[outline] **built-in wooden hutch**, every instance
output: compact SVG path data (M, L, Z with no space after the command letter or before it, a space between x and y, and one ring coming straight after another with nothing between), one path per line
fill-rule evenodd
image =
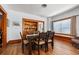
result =
M0 45L2 45L2 48L5 48L7 44L7 19L6 16L7 18L7 13L6 12L0 4Z
M44 21L40 21L31 19L23 18L22 23L22 31L26 33L27 31L27 33L31 33L37 31L38 31L38 22L43 22L44 24Z

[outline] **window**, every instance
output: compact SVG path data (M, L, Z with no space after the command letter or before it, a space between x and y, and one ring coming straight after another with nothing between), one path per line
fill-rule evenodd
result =
M61 33L66 34L70 34L71 23L71 19L68 19L64 20L53 22L53 28L56 33Z

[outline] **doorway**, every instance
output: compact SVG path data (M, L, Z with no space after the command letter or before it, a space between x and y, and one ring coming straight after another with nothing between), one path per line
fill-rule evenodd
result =
M2 48L5 48L7 44L7 13L6 12L0 4L0 44Z

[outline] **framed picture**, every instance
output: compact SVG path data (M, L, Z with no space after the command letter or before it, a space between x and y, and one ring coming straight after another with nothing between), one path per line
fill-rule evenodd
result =
M13 21L13 26L20 26L19 22Z

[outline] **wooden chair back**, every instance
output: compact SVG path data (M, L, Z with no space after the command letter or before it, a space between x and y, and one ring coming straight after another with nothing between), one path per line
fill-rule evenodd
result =
M47 33L45 32L41 32L43 33L39 33L39 41L41 39L46 41L47 37Z
M48 38L52 39L53 37L54 39L54 35L55 33L51 31L47 31L47 34Z

